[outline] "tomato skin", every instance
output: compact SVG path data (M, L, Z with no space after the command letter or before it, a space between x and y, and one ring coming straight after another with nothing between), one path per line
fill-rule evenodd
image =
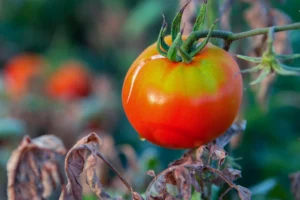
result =
M41 56L33 54L21 54L16 56L9 60L7 64L4 66L3 75L4 85L7 92L10 97L15 98L19 98L23 96L28 90L29 88L29 84L30 80L31 80L37 76L41 75L42 69L44 65L44 62Z
M222 134L230 127L236 117L241 103L243 87L242 79L239 68L233 57L229 53L218 47L209 44L199 53L195 56L192 62L188 64L182 63L175 63L160 55L156 49L156 44L153 44L144 51L134 62L131 66L125 78L122 91L122 101L125 112L130 122L140 136L157 145L167 148L175 148L179 149L196 147L208 143ZM170 37L166 37L166 42L170 44Z
M66 100L72 100L89 95L90 91L90 75L88 71L85 66L81 63L75 60L71 60L63 64L57 71L53 73L48 82L47 90L50 96L55 99Z

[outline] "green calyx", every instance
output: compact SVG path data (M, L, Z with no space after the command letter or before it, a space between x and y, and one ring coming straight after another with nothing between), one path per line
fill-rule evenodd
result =
M245 70L241 70L241 73L256 72L260 72L259 76L253 81L249 85L254 85L259 83L266 78L269 74L274 72L280 75L290 75L299 76L300 74L300 68L295 67L291 67L283 64L279 61L284 61L293 59L300 58L300 54L282 55L280 55L275 53L273 43L274 45L274 27L270 27L268 34L267 47L266 51L263 53L262 57L252 57L240 55L235 55L239 58L257 64L256 66Z
M173 62L179 62L190 63L195 55L199 53L208 43L214 28L215 23L217 23L218 19L213 23L205 39L199 44L197 38L189 38L191 35L187 38L193 40L193 45L186 45L182 38L184 27L181 30L181 23L183 14L185 9L190 2L186 3L183 7L177 14L173 20L171 27L172 44L170 45L167 44L164 39L166 34L167 26L164 16L163 17L163 23L158 37L157 44L157 49L160 54L166 57ZM207 0L202 5L193 28L193 31L198 31L203 30L204 26L206 11L206 6Z

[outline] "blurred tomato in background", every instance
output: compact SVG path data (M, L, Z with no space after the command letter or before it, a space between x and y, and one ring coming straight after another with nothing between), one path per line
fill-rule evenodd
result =
M46 64L41 56L36 54L25 53L23 54L17 55L8 60L4 67L3 72L3 77L5 90L9 96L15 99L17 98L21 99L28 91L31 83L34 84L33 81L36 77L37 78L42 75Z
M67 99L71 100L73 99L80 98L88 96L91 90L91 80L92 78L87 68L81 63L72 59L71 61L67 61L61 65L57 71L53 72L50 78L47 82L47 89L51 97L59 99Z

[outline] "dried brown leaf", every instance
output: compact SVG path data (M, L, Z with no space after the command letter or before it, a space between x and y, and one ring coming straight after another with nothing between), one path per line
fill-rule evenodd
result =
M226 183L231 187L228 190L234 188L239 191L241 198L247 199L248 196L251 195L250 191L240 186L236 185L232 182L241 176L241 171L230 168L226 165L222 166L222 171L210 166L210 159L219 161L219 165L221 166L227 155L223 148L230 140L232 136L243 131L246 125L246 121L242 121L235 124L222 136L215 141L206 145L200 146L199 148L187 151L183 156L183 157L171 163L168 168L157 175L155 177L150 184L146 192L146 200L155 199L159 200L164 199L190 199L191 195L192 187L194 187L195 191L200 192L204 195L207 190L211 185L213 183L220 185ZM218 146L219 143L222 146Z
M198 160L193 161L191 151L186 152L182 158L177 160L170 164L169 168L165 170L156 176L150 184L146 192L147 199L191 199L191 191L192 185L199 193L201 190L200 186L196 178L196 175L199 175L202 170L203 163Z
M191 197L191 190L192 188L191 181L192 183L191 179L192 179L189 172L187 168L183 167L178 167L180 168L176 168L173 172L174 179L176 180L177 187L179 190L179 195L178 193L179 198L186 200L189 200Z
M227 156L227 152L222 148L215 144L210 144L212 145L209 145L210 158L213 160L218 160L219 162L219 166L221 166L225 160L226 156Z
M118 154L115 148L115 144L113 139L110 134L109 134L105 132L97 132L98 136L104 141L98 151L104 152L105 157L110 160L115 167L122 172L122 165L120 160L119 159ZM97 160L96 169L96 173L100 180L103 185L105 185L111 182L111 178L109 175L110 168L108 167L106 163L101 160ZM86 172L85 170L81 173L80 178L81 183L83 190L83 195L91 195L92 192L89 186L86 182ZM120 182L120 186L115 186L121 191L126 190L126 189ZM87 135L83 135L81 138L85 136Z
M94 133L92 133L78 141L74 146L68 153L65 160L65 171L68 179L68 183L62 192L59 200L71 199L82 200L82 187L80 183L80 175L84 169L86 173L86 180L92 191L96 194L99 199L110 199L110 197L107 193L103 191L103 187L97 175L96 174L97 154L99 147L102 143L102 140Z
M237 185L237 188L236 188L238 192L238 194L241 200L251 200L251 191L248 189L239 185Z
M228 180L231 182L235 181L236 179L241 178L241 172L242 171L231 168L227 168L221 171L221 172L227 179ZM220 186L221 185L225 183L226 181L221 177L220 176L216 177L213 181L213 183Z
M146 198L147 200L152 199L163 199L166 195L167 194L166 189L166 180L165 175L158 175L160 176L156 176L151 183L150 183L148 188L146 192Z
M197 192L201 192L201 188L199 182L200 181L196 178L202 173L203 168L203 164L198 162L196 163L198 164L191 164L191 165L189 164L185 165L185 169L186 167L189 171L191 179L190 178L191 184Z
M296 200L299 200L300 198L300 172L297 172L292 174L288 177L290 177L291 185L291 190L293 195Z
M12 154L7 164L8 180L8 199L12 200L17 199L43 199L48 197L52 193L54 189L59 188L63 183L63 179L62 174L59 168L59 161L62 160L66 151L63 144L59 138L51 135L47 135L31 140L28 136L24 137L18 148Z
M237 179L242 177L241 175L241 171L236 169L230 168L226 168L228 169L223 170L223 174L228 177L231 181L235 181Z

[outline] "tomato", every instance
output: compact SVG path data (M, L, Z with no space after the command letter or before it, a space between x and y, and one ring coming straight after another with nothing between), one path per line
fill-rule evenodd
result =
M55 72L53 74L49 79L47 89L50 96L56 99L65 100L73 100L78 98L87 96L90 91L90 76L89 72L85 66L81 63L74 60L72 60L65 63Z
M232 56L224 50L211 44L209 44L193 58L192 62L188 63L178 62L172 62L158 53L156 49L156 43L144 50L131 66L125 78L122 91L122 101L125 113L129 121L142 138L162 147L183 149L196 147L208 143L222 134L230 127L236 117L241 103L243 87L242 79L238 65ZM171 44L170 37L166 37L166 43Z
M21 54L9 60L7 64L4 67L3 74L4 86L8 94L9 95L14 98L19 98L21 97L28 91L30 83L31 80L39 75L42 71L42 67L44 64L44 62L41 56L33 54Z

